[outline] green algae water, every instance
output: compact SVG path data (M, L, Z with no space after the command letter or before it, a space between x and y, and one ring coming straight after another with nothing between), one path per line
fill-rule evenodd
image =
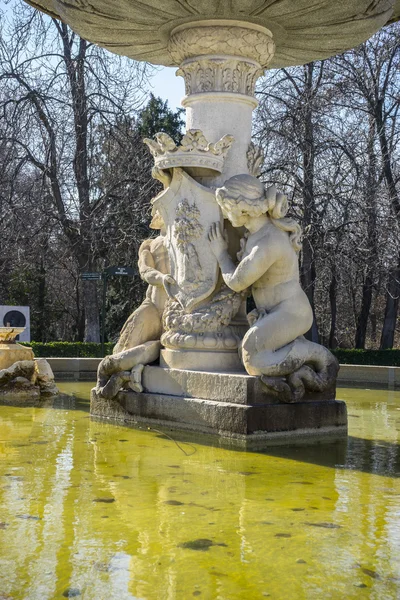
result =
M0 599L48 600L74 597L89 600L184 600L192 598L219 600L355 598L380 600L400 598L400 392L373 390L339 389L338 397L347 401L349 416L349 440L334 444L275 448L263 453L243 452L184 441L174 434L169 438L157 431L136 429L90 420L88 399L91 384L60 384L61 391L76 397L59 399L55 408L20 408L0 406Z

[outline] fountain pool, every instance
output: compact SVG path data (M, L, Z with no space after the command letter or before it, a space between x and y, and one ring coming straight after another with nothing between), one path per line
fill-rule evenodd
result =
M346 401L349 415L349 439L334 444L272 448L266 453L241 452L179 439L175 431L170 438L155 430L137 429L91 420L88 412L91 383L62 383L59 390L74 397L61 396L51 408L0 407L0 599L42 600L77 596L85 600L186 600L190 598L228 600L251 599L396 599L400 597L400 392L338 388L338 398Z

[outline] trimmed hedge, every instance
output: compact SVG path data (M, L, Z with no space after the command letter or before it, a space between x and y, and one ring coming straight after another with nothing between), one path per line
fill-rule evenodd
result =
M23 345L32 347L34 353L36 357L53 358L101 358L102 356L100 343L79 342L50 342L46 343L36 342L32 342L28 343L23 343ZM105 345L105 354L112 354L112 350L115 344L108 341Z
M31 346L36 357L60 357L79 358L102 357L100 343L77 342L50 342L46 343L34 342L22 344L27 346ZM331 351L338 359L341 364L371 365L390 366L400 366L400 349L384 350L335 349ZM105 345L105 354L111 354L114 344L108 341Z
M366 365L385 366L400 366L400 349L376 350L348 349L336 349L331 351L337 358L340 364Z

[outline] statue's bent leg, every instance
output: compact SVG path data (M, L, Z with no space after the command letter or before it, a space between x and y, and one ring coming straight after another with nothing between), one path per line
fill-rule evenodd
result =
M112 375L104 386L98 390L101 396L108 399L111 399L115 397L123 386L126 383L130 381L130 371L121 371L123 372L116 373Z
M113 354L117 354L128 349L133 348L148 341L160 339L162 331L161 317L157 308L147 297L142 304L131 314L125 323L121 331L119 339L113 350Z
M309 327L309 319L303 320L302 316L285 307L283 302L277 308L260 319L248 330L243 339L241 348L242 360L247 372L251 375L258 376L264 375L274 377L285 377L303 365L305 357L303 349L294 344L294 340L305 333Z
M107 356L102 360L98 368L97 391L101 396L110 399L114 397L124 383L132 382L131 375L131 370L140 365L144 365L155 361L159 357L160 347L160 343L157 339L153 341L149 341L128 350L115 354ZM133 374L133 383L139 384L137 375L142 373L140 369ZM117 386L120 381L120 387Z

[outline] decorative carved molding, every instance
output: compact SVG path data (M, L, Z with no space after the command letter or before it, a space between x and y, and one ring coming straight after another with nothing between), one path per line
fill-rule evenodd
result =
M225 55L251 59L256 61L263 67L267 66L274 56L275 46L273 39L267 32L241 26L208 25L210 26L194 26L179 30L172 34L169 41L168 50L173 61L178 64L189 58L205 55Z
M237 313L244 298L244 294L234 292L224 285L209 302L188 312L177 302L171 299L167 301L163 315L163 324L164 332L161 338L162 345L170 349L223 350L233 350L237 348L243 334L240 327L229 325L231 321Z
M215 92L227 92L236 93L253 96L257 79L264 74L264 70L257 63L231 57L227 58L221 57L206 57L193 60L185 61L176 73L185 79L185 90L187 95L196 93Z
M221 173L223 169L225 158L234 140L233 136L229 135L225 135L218 141L214 143L208 142L201 130L197 130L193 129L186 132L178 147L168 134L164 133L157 133L154 141L146 137L143 141L148 147L154 158L156 169L168 169L174 167L200 167L209 168Z
M176 217L174 222L173 233L177 246L182 253L183 257L182 268L182 274L187 284L195 290L199 287L198 275L201 273L201 264L194 242L202 236L204 229L199 220L201 214L195 202L190 205L186 197L177 204L176 211Z

